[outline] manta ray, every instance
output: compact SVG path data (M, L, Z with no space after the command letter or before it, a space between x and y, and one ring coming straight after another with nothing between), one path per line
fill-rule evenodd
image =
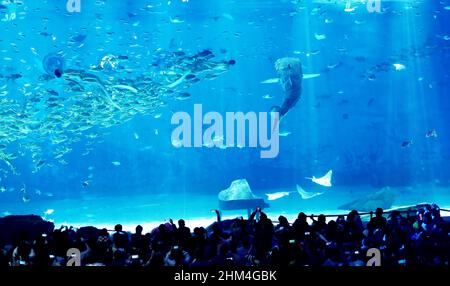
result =
M292 193L298 193L304 201L305 200L310 199L318 196L323 194L325 193L315 192L308 192L306 191L301 187L297 185L296 186L296 191L292 191L288 192L287 191L283 192L278 192L266 194L268 200L271 201L275 200L288 196Z
M317 178L314 175L311 179L311 177L306 177L304 178L309 179L313 182L320 185L327 187L331 187L332 185L331 181L332 177L332 170L329 170L323 177Z
M296 187L298 192L303 200L305 200L313 198L318 196L324 194L323 192L308 192L303 189L303 188L298 185Z

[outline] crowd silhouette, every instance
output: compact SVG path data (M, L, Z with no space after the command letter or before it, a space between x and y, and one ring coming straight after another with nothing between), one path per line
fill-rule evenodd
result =
M12 244L0 245L0 266L65 266L71 257L67 257L67 250L72 248L79 249L81 266L146 266L150 267L171 266L347 266L365 266L368 260L367 249L375 248L381 252L381 266L412 265L439 266L449 264L450 250L449 227L441 216L439 207L435 205L428 205L411 215L404 215L396 210L384 215L382 209L377 209L374 217L367 222L363 222L358 212L354 210L345 216L339 216L334 220L327 221L323 214L316 217L308 216L301 212L292 224L283 216L279 216L277 222L272 222L262 210L256 209L247 220L241 217L231 220L221 221L220 212L216 211L218 220L208 227L195 227L192 231L181 218L176 224L171 220L148 233L143 234L143 227L138 225L134 233L124 232L120 224L116 225L114 232L103 229L90 228L90 232L65 226L31 240L25 236L17 237Z

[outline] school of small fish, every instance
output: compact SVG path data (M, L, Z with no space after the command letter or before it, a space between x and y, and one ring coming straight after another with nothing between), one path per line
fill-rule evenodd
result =
M215 56L209 49L190 56L181 51L166 52L153 50L153 60L145 67L134 67L132 57L123 55L103 57L99 65L88 68L68 67L59 78L45 73L41 74L36 82L31 81L18 88L21 98L17 99L7 96L0 97L0 159L15 174L19 174L12 162L19 156L25 154L24 150L30 151L35 165L34 172L38 171L52 158L42 158L43 141L53 145L53 159L64 164L63 156L71 150L71 144L79 141L84 137L90 139L88 144L92 145L99 136L101 128L106 128L126 122L138 114L154 114L155 119L160 117L159 108L166 105L171 100L180 100L189 98L190 94L182 91L203 79L213 79L228 70L231 65L228 61L214 60ZM13 153L8 147L17 144L21 147Z
M82 155L87 155L106 132L107 128L127 122L137 115L152 115L156 119L162 115L159 109L167 105L174 100L186 100L192 95L184 90L202 80L211 80L227 71L236 61L218 60L211 50L185 52L180 48L164 50L160 48L151 48L151 38L145 32L140 40L135 34L131 43L127 41L122 45L110 47L116 52L109 51L107 46L86 50L81 50L90 40L101 39L107 45L115 40L116 35L108 27L101 14L95 14L93 33L88 33L87 29L74 30L64 38L54 35L47 27L51 24L46 17L30 31L21 31L17 33L17 40L10 43L0 38L0 45L8 44L17 55L17 59L6 55L0 63L0 175L6 176L9 172L17 175L21 173L16 168L14 162L17 158L30 154L34 165L32 172L37 173L43 168L58 164L66 165L65 155L71 151L74 143L87 139L86 150ZM7 21L27 19L30 9L24 1L2 1L0 16L8 12ZM54 43L54 47L46 50L39 46L20 45L27 36L41 37ZM134 19L134 15L129 13L128 18L121 23L130 30L139 25ZM2 26L2 33L15 34L19 28L15 25ZM183 20L173 17L169 19L172 24L182 24ZM105 1L98 1L94 4L101 7L105 5ZM98 59L96 63L85 59L84 56ZM32 12L39 13L39 8L35 8ZM62 66L55 70L56 63ZM151 6L144 11L150 13ZM112 164L118 167L119 161ZM139 135L135 134L135 138L139 140ZM8 51L0 50L0 54Z
M36 172L47 163L42 157L39 142L48 142L55 146L53 154L54 159L58 159L71 150L70 144L79 141L83 136L92 139L98 138L98 132L91 129L106 128L126 122L138 114L155 114L155 119L160 116L157 111L171 99L184 99L191 96L182 90L203 79L212 79L227 71L230 66L227 61L213 61L214 55L209 51L204 51L192 56L187 56L183 52L169 53L159 53L158 63L164 62L164 70L157 65L142 69L140 75L120 76L125 74L119 73L113 77L105 73L102 68L86 69L67 69L59 79L43 73L38 82L31 84L33 91L28 94L23 90L25 94L22 102L6 97L0 97L0 103L2 107L0 111L0 159L10 168L13 173L17 173L12 161L21 153L12 153L8 151L8 146L15 143L32 152ZM129 58L124 58L119 63L126 69L130 69L127 64L133 61Z

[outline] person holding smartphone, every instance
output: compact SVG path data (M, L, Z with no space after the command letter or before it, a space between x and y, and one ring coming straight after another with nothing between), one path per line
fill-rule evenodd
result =
M258 207L250 216L249 220L250 230L250 234L252 234L254 238L254 245L256 260L260 261L265 258L265 254L272 248L273 237L274 233L274 227L272 222L262 210ZM259 220L255 220L255 216L259 216Z

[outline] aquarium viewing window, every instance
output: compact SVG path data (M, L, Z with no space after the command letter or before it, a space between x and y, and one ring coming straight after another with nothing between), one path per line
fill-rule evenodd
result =
M167 0L0 0L0 268L43 266L102 266L110 271L110 266L149 266L150 270L168 266L154 275L173 282L252 281L286 281L307 267L348 266L374 267L449 266L450 258L450 131L449 126L450 0ZM204 271L192 270L199 265Z

